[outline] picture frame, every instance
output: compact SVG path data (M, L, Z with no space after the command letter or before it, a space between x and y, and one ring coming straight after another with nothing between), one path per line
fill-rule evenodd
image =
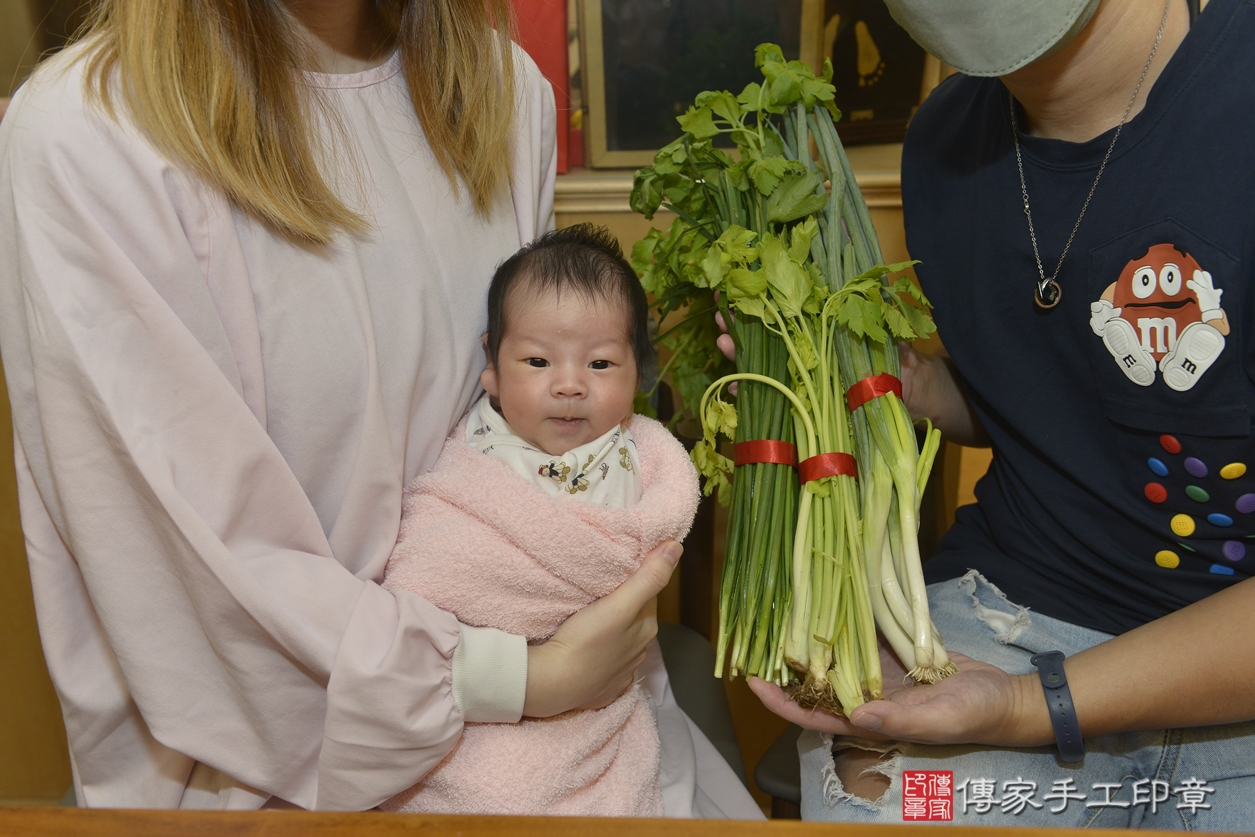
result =
M832 62L837 105L843 114L836 127L844 145L902 142L908 123L915 110L944 77L946 68L934 57L927 54L891 16L883 0L819 0L811 14L803 21L805 42L809 50L802 59L818 70L827 59Z
M674 117L683 113L702 89L739 89L761 77L754 66L754 48L765 40L779 43L787 58L800 58L803 5L817 0L579 0L585 116L586 164L595 168L635 168L652 163L656 150L680 135Z
M739 90L759 77L753 63L753 48L763 41L778 42L788 59L800 59L821 72L825 58L833 60L838 105L845 117L836 124L844 144L900 143L912 112L945 75L945 68L921 48L890 18L882 0L578 0L582 100L587 107L583 120L586 165L592 168L635 168L651 164L656 150L679 135L673 118L683 113L699 91L709 89Z

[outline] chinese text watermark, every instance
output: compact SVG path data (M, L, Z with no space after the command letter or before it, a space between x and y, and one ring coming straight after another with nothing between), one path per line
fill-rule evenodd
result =
M996 810L1003 814L1017 816L1028 809L1041 810L1056 814L1064 812L1071 803L1088 809L1146 807L1153 814L1175 797L1175 808L1195 814L1212 807L1208 796L1216 791L1206 781L1193 777L1173 787L1168 781L1153 779L1095 783L1084 793L1072 778L1056 779L1048 789L1038 787L1038 783L1018 776L1013 780L1001 781L991 778L968 778L956 784L952 771L924 770L907 770L902 773L902 819L909 822L952 821L955 815L983 815Z

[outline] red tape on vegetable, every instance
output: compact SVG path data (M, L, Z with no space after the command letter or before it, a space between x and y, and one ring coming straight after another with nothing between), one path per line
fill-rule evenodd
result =
M855 458L850 454L836 452L817 455L804 460L798 465L798 473L800 482L804 484L811 481L838 475L857 476L857 464Z
M848 408L852 412L872 399L891 393L895 394L900 399L902 395L902 382L897 378L887 373L869 377L852 385L846 393Z
M770 463L797 466L797 453L795 444L773 440L755 440L736 443L734 449L734 464L737 466L760 463Z

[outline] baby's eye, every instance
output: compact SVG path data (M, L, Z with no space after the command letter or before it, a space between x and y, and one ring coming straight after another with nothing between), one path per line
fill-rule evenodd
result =
M595 360L589 364L589 367L595 370L602 370L610 368L611 362L607 360Z
M549 365L548 361L543 358L534 357L526 359L526 363L530 366L536 368L543 368Z

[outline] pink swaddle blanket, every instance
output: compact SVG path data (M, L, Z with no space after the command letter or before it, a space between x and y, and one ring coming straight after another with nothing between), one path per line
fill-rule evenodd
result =
M643 491L640 502L628 508L612 508L549 495L524 480L506 464L467 445L460 427L446 443L435 468L406 489L400 535L387 569L385 585L414 591L469 625L498 628L537 643L549 638L569 615L617 588L639 564L644 554L666 538L683 538L691 524L699 498L697 476L682 446L660 423L636 415L629 426L639 453ZM441 813L661 816L662 806L658 777L659 745L653 714L639 685L606 708L513 724L467 724L456 747L423 781L380 806L388 810Z

